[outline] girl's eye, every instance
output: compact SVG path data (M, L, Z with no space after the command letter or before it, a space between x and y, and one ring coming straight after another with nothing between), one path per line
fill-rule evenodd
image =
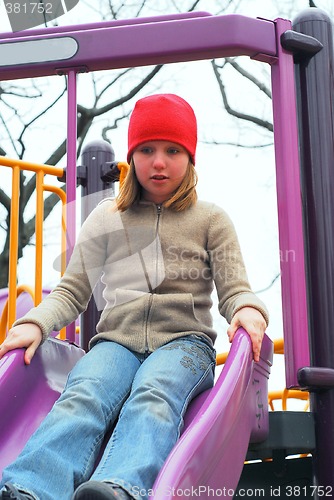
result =
M176 148L172 147L170 148L168 148L168 152L169 154L173 154L173 155L178 153L180 151Z
M149 147L144 147L140 149L140 152L144 154L148 154L152 153L153 149Z

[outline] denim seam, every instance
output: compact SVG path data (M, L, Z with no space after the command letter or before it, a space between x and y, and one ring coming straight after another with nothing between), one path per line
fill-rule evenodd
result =
M109 448L107 457L105 457L104 463L99 466L99 473L103 473L106 469L106 465L105 465L110 456L113 451L114 447L114 445L117 435L117 426L116 426L110 438L110 448Z
M211 370L211 372L212 372L215 365L215 362L210 362L210 363L205 371L202 376L197 383L192 389L185 400L181 412L180 416L181 416L177 431L178 431L178 440L181 434L181 426L183 423L183 418L190 403L194 396L192 396L197 389L205 380L208 376ZM214 381L214 377L212 373L213 379ZM204 388L202 392L205 390Z
M105 436L112 423L109 418L109 422L108 427L106 424L105 430L100 433L95 439L88 453L87 452L87 457L83 466L81 476L82 478L87 477L87 473L91 469L92 457L96 451L97 445L100 448L103 442ZM124 404L129 394L129 390L126 394L113 409L112 408L110 413L117 415ZM113 420L115 422L116 420L116 416Z

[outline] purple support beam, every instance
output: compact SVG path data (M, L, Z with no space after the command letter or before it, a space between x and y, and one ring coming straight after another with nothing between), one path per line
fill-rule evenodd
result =
M76 27L79 31L83 31L87 30L120 26L157 22L173 20L177 20L210 16L210 13L202 11L193 11L195 12L190 12L175 14L170 14L158 16L133 18L129 19L124 19L91 23L83 24ZM52 27L53 26L45 28L38 28L29 30L29 36L37 36L44 35L46 28L50 35L67 32L70 26L60 26ZM24 33L14 32L7 32L2 34L0 38L7 39L16 38L21 35L23 36L27 34L26 30Z
M76 164L77 160L76 156L77 130L77 98L76 77L76 73L74 70L70 70L67 75L68 89L67 95L68 97L67 130L67 157L66 180L66 214L67 240L66 259L68 264L75 244L76 234L76 187L77 183ZM75 342L75 324L73 323L66 328L67 335L67 339L72 342Z
M28 32L16 33L14 37L4 36L0 40L0 74L2 80L52 75L67 72L75 67L77 71L90 71L205 59L229 56L246 55L254 57L261 53L270 57L277 55L274 22L237 15L215 16L203 14L199 17L176 16L172 19L158 21L154 18L146 18L131 24L110 23L104 27L99 24L88 29L82 26L74 26L67 29L41 30L32 34Z
M298 387L297 373L300 368L309 365L309 352L304 250L303 237L302 206L300 180L298 146L298 135L296 111L296 103L293 56L282 48L278 42L278 62L272 65L272 80L276 165L276 174L279 232L283 316L284 330L284 343L286 378L287 388ZM278 41L282 33L291 29L291 22L279 18L276 23Z

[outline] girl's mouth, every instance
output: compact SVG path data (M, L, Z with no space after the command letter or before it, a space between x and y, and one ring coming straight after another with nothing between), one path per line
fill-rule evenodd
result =
M157 175L154 175L150 178L153 180L161 181L164 180L168 179L168 177L164 175L160 175L156 174Z

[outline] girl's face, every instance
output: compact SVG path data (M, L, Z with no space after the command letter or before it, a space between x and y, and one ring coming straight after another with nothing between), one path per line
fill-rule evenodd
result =
M142 144L133 152L133 159L137 178L142 188L142 196L145 200L153 202L157 204L162 203L170 198L180 185L186 173L189 162L189 154L183 147L175 143L167 141L154 140Z

